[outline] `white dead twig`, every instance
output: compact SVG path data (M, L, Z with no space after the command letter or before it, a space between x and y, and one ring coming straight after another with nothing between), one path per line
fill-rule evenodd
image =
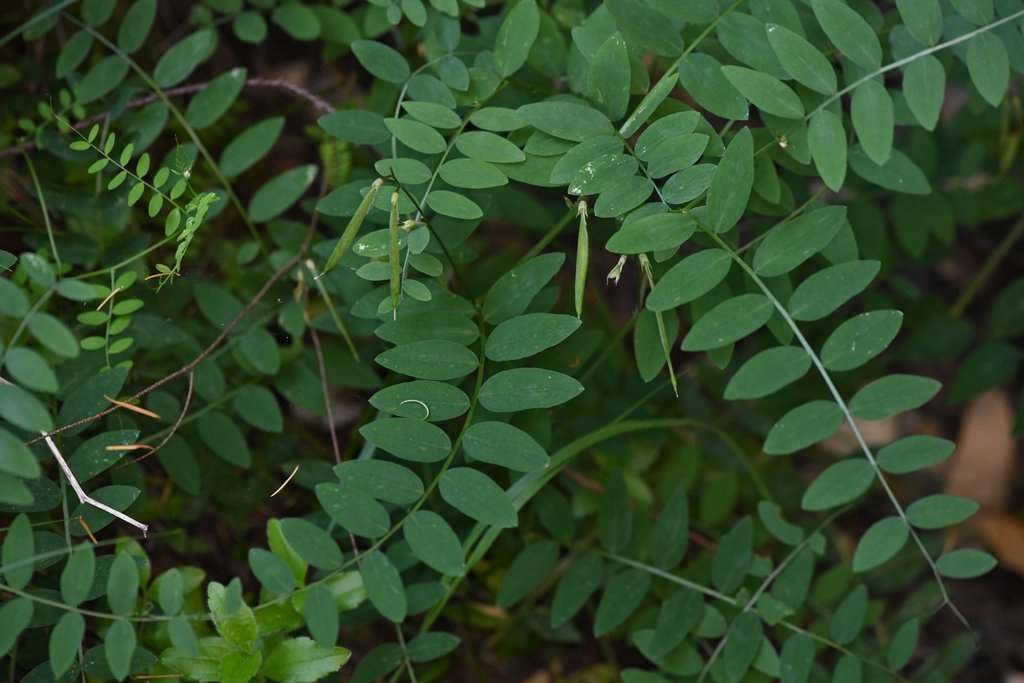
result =
M41 433L50 450L60 466L79 499L80 503L91 505L141 530L144 536L147 534L148 526L121 512L101 502L94 499L85 493L51 437L46 431Z

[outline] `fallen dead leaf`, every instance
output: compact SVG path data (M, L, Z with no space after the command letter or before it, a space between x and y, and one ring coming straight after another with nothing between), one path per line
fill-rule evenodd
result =
M1004 391L997 389L979 396L968 404L963 412L956 449L945 472L945 491L950 494L964 496L977 501L985 512L1002 512L1006 510L1012 484L1016 458L1016 439L1011 435L1015 418L1013 403Z
M992 552L996 555L1002 567L1024 576L1024 522L1011 515L999 513L990 513L979 516L973 520L973 524L981 533Z

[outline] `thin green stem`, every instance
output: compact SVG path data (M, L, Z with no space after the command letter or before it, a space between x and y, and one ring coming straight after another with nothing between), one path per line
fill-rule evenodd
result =
M1021 217L993 251L954 304L950 310L950 317L957 318L962 316L968 307L1010 252L1013 247L1024 235L1024 217Z

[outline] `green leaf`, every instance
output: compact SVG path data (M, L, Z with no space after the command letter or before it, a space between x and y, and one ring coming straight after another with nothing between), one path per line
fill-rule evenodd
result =
M700 133L682 135L662 142L652 151L647 169L649 175L653 178L662 178L691 166L699 160L706 150L710 139L708 135Z
M361 659L352 676L352 683L371 683L385 677L403 662L405 654L401 647L396 643L384 643L377 646Z
M678 248L692 236L697 225L690 215L672 212L657 214L626 222L607 242L606 249L612 253L631 254L665 251Z
M997 566L998 562L993 556L986 552L974 549L959 549L948 553L939 558L936 563L939 573L948 578L959 579L967 579L976 578L989 572Z
M822 347L821 360L825 368L831 371L845 371L854 369L862 365L888 347L897 334L902 324L903 316L901 312L894 310L879 310L861 314L847 320L834 330Z
M410 661L420 663L430 662L443 656L454 650L461 641L459 637L453 634L440 632L426 632L418 635L408 642L407 653Z
M582 103L563 100L550 100L522 105L517 110L525 121L539 130L557 138L579 142L596 135L613 135L613 129L609 120L604 114Z
M865 69L876 69L881 65L882 53L879 41L874 31L868 23L857 11L841 0L812 0L811 5L815 16L825 33L836 48L857 65Z
M582 323L576 316L545 313L534 313L513 317L499 324L487 339L486 357L494 361L505 361L522 359L558 344L570 336Z
M889 190L911 194L926 195L933 191L925 174L911 159L898 149L893 149L887 162L881 166L874 164L858 143L852 148L849 159L850 167L857 175L867 181Z
M265 156L275 144L282 130L285 120L283 116L269 118L252 125L234 138L225 147L220 157L219 164L222 172L229 178L237 176L252 166Z
M197 66L211 57L217 46L217 31L211 28L205 28L196 31L172 46L162 54L153 71L153 79L161 88L168 88L177 85L187 78Z
M456 467L450 469L441 476L439 485L441 496L445 501L470 518L488 525L505 528L518 526L517 514L507 494L491 478L479 471L468 467Z
M0 428L0 471L24 479L35 479L39 477L42 470L35 456L22 441L6 430Z
M651 562L660 569L671 570L682 560L688 545L689 537L690 515L688 498L684 485L677 485L663 506L653 527L650 538Z
M830 633L832 640L841 645L847 645L855 639L863 627L868 608L868 595L867 588L863 585L859 585L843 599L833 613L830 626Z
M455 140L455 147L467 157L492 163L516 163L526 160L526 155L522 150L507 139L486 131L471 131L460 134Z
M904 69L902 87L907 105L921 126L930 131L934 129L939 120L945 93L946 73L940 61L932 55L925 55L909 63Z
M214 124L225 114L234 102L244 86L247 74L245 68L235 68L219 76L210 82L191 99L185 113L186 119L192 127L198 130Z
M975 513L979 508L979 504L973 500L958 496L939 494L934 494L918 500L907 507L906 512L908 521L916 527L929 530L939 529L959 524Z
M439 168L439 175L443 181L454 187L470 189L479 189L503 186L508 183L508 178L491 163L477 159L465 158L448 160Z
M361 64L371 75L385 82L401 84L410 78L410 67L403 56L385 43L374 40L358 40L351 44L352 51Z
M788 308L792 317L796 320L808 321L817 320L831 313L865 289L877 274L880 268L880 261L851 261L834 265L813 274L801 283L790 298Z
M288 545L301 559L319 569L328 570L336 569L342 563L342 554L335 541L328 533L318 526L306 520L298 518L287 518L279 520L281 533Z
M33 612L33 602L27 598L15 597L0 605L0 657L4 657L12 648L32 618Z
M905 26L916 40L926 46L934 45L941 36L943 21L943 15L939 0L896 0L896 5Z
M888 647L886 657L886 663L891 669L898 670L904 667L912 658L917 648L920 631L920 622L916 617L905 622L893 635Z
M365 425L359 429L359 433L369 442L387 452L406 460L428 463L440 461L447 457L452 446L450 438L442 429L430 423L418 419L404 418L387 418L376 420Z
M509 565L495 599L497 606L502 609L507 610L514 606L526 597L548 578L558 561L559 549L557 544L549 540L540 540L526 545Z
M503 80L514 74L525 64L539 32L540 24L540 13L534 0L521 0L508 11L499 29L493 45L493 55L495 70Z
M49 393L56 393L58 389L58 382L55 374L49 363L39 353L24 347L16 347L8 350L3 364L13 380L29 389Z
M263 586L270 591L279 595L290 593L295 587L295 578L288 566L282 559L270 552L261 548L250 548L248 555L248 563L253 573Z
M570 180L568 190L569 194L578 196L599 193L615 189L618 182L635 175L639 167L637 160L631 156L622 154L606 154L584 164Z
M953 404L959 403L976 396L987 390L1011 380L1016 375L1021 362L1021 354L1018 347L1002 342L983 342L971 351L962 362L950 386L948 401Z
M361 572L368 599L384 618L396 623L403 622L407 613L407 600L399 572L383 552L375 549L363 554L361 560Z
M475 202L457 193L445 190L434 190L427 195L426 204L435 212L441 215L464 220L473 220L483 217L483 211Z
M725 388L724 397L730 400L757 399L771 394L804 376L811 366L811 358L802 347L788 346L781 346L764 350L746 361L731 379Z
M585 90L590 100L599 106L612 121L616 121L624 117L629 104L631 73L631 65L625 41L620 33L616 32L607 38L593 59L586 77Z
M747 120L749 116L747 101L725 76L720 63L712 56L698 52L691 52L679 65L679 83L688 94L703 108L711 113L726 119Z
M660 605L652 639L649 648L654 657L662 657L679 645L690 632L700 621L704 612L703 598L696 590L684 586L675 589Z
M313 9L298 2L287 2L274 8L271 20L294 39L302 41L311 41L321 36L321 23L317 14Z
M162 574L158 580L158 599L160 606L164 613L170 615L176 614L182 609L184 598L184 580L182 572L175 568L171 568Z
M768 23L765 28L769 44L785 70L798 82L813 90L826 95L836 91L837 85L835 73L827 58L818 51L813 45L800 35L783 26L773 23Z
M373 539L383 536L390 528L390 518L386 509L369 494L361 490L332 483L319 483L315 488L317 498L326 513L339 525L357 536Z
M849 407L854 416L863 420L882 420L904 411L920 407L936 395L941 387L940 383L930 378L903 374L894 374L876 380L864 387L850 400Z
M104 636L104 649L105 661L114 677L119 681L124 680L131 670L132 657L137 643L135 628L130 621L123 619L116 619Z
M427 510L418 510L409 517L403 526L403 534L414 555L429 567L446 576L461 576L465 570L464 551L458 537L442 516Z
M884 165L892 152L894 117L894 109L892 99L883 84L877 81L867 81L853 91L850 108L852 122L863 150L870 160L880 166Z
M118 55L109 55L94 63L82 79L73 86L76 97L76 103L82 105L91 103L102 98L118 87L127 75L129 68L128 62Z
M848 145L842 119L830 110L820 109L811 118L808 128L808 144L813 161L823 181L831 190L838 192L844 183L847 165L847 151Z
M248 208L251 219L256 222L267 222L279 216L293 204L299 200L315 179L317 175L317 166L311 164L290 169L276 176L268 181L257 190L250 201Z
M198 433L203 442L218 456L230 465L248 469L252 464L252 457L245 436L233 420L223 413L207 413L200 416L196 423Z
M731 229L739 220L746 209L753 183L754 172L753 155L753 138L750 128L744 128L736 134L730 142L717 168L708 191L707 206L708 220L715 232L722 233Z
M28 301L23 290L17 285L10 280L5 278L0 278L0 313L12 318L23 318L28 313L29 307Z
M19 387L12 384L0 384L0 417L15 426L36 433L43 431L49 432L54 428L49 411L35 397Z
M515 110L505 107L488 106L473 112L468 120L477 127L487 131L500 132L509 132L524 127L526 123Z
M740 613L730 624L722 654L725 668L726 680L735 683L742 681L748 672L762 645L763 633L763 626L760 617L752 611L746 611Z
M24 588L30 582L34 569L34 542L31 523L25 514L19 514L9 526L2 545L2 554L0 554L0 564L4 569L4 582L16 589Z
M781 455L792 453L811 446L831 436L840 426L845 418L841 409L832 401L817 400L809 402L791 410L774 425L765 439L763 449L766 454Z
M414 150L426 154L434 154L443 152L447 146L444 137L433 128L417 121L406 118L385 118L384 123L387 128L401 143Z
M372 111L357 109L335 111L320 117L317 122L319 126L329 134L340 139L357 144L377 144L386 141L390 136L390 132L384 124L384 117Z
M431 339L445 340L467 346L475 341L479 336L479 330L474 322L460 313L441 311L435 311L430 313L409 315L388 321L376 328L375 333L380 338L393 344L400 345Z
M684 45L682 37L671 20L648 4L637 0L608 0L605 4L619 29L629 44L662 56L677 57L682 53Z
M478 366L477 356L463 345L451 341L439 339L420 340L401 345L379 354L375 359L378 364L392 371L418 379L439 380L457 379L473 372Z
M788 638L783 646L780 654L781 676L781 683L806 683L810 675L811 670L815 662L815 653L814 642L811 637L803 633L796 633Z
M652 311L666 311L690 302L704 295L720 283L727 275L733 262L728 252L720 249L705 249L685 258L674 266L659 279L647 297L645 303L646 308Z
M139 586L139 571L132 556L125 552L118 552L110 568L107 580L107 599L113 612L120 615L129 615L135 611Z
M999 105L1007 91L1010 76L1009 59L1006 48L1002 41L994 32L988 31L979 34L969 41L967 47L966 62L972 83L985 100L994 107Z
M283 418L278 400L268 388L258 385L249 385L241 388L232 400L232 406L235 411L245 422L258 429L272 433L281 433L283 429Z
M748 336L767 322L774 310L771 300L763 294L742 294L722 302L699 318L684 338L681 347L685 351L699 351L720 348Z
M803 509L810 511L820 511L842 506L856 499L869 489L875 478L875 470L866 459L854 456L832 464L819 474L807 489L801 502Z
M155 19L157 7L157 0L137 0L122 15L118 29L117 44L126 54L132 54L145 44Z
M447 383L423 380L418 380L393 385L379 391L370 398L370 403L377 409L395 416L427 420L434 422L448 420L464 414L470 405L469 399L463 391Z
M28 327L31 333L41 345L56 354L65 358L76 358L80 353L78 341L68 326L52 315L45 313L37 313L28 320Z
M335 645L338 637L339 621L338 612L331 594L323 585L314 585L307 591L303 605L303 614L308 629L318 645L323 649L328 650Z
M731 594L740 588L753 562L753 520L749 517L742 517L721 539L712 561L711 570L712 582L717 589L724 593Z
M797 546L803 541L804 533L800 527L785 520L780 507L772 502L763 500L758 503L757 507L759 518L766 529L772 536L786 545Z
M252 609L242 602L233 610L229 609L227 603L227 590L224 585L211 580L207 588L207 605L212 615L215 626L219 635L227 642L239 648L247 650L251 649L257 636L257 623Z
M262 673L280 683L313 683L340 669L350 658L351 652L343 647L323 648L310 638L304 637L283 639L269 651L261 669Z
M834 206L819 209L785 222L768 233L755 254L752 265L756 273L763 277L775 277L789 272L826 247L846 223L846 207Z
M771 75L745 67L730 65L721 67L723 75L748 101L763 112L787 119L796 119L804 116L804 107L796 93L783 82Z
M605 569L603 561L596 555L585 554L576 557L562 576L555 591L550 612L550 621L552 628L557 628L565 624L577 613L604 581Z
M92 548L88 545L83 544L77 548L69 555L67 564L61 574L60 581L61 594L65 602L73 606L80 604L87 596L92 586L95 568L95 558Z
M909 531L905 522L896 516L890 516L876 522L867 530L858 543L854 552L852 568L855 572L862 573L878 567L891 559L904 547L909 536Z
M648 200L656 189L652 181L642 176L635 176L621 179L616 184L601 193L594 205L594 215L600 218L617 218L631 211Z
M365 492L379 500L400 505L410 504L418 500L424 491L423 483L417 475L402 465L386 461L373 459L349 460L335 466L333 470L342 484Z
M479 394L480 404L488 410L500 413L559 406L583 392L583 386L575 379L559 372L534 368L517 368L496 373L484 382Z
M549 457L543 447L532 437L521 429L505 423L490 421L475 422L465 433L462 444L467 454L475 460L491 463L519 472L531 472L543 469L549 465Z
M49 651L50 667L55 677L60 678L71 666L75 660L85 632L85 621L81 614L74 612L65 612L54 626L49 639Z
M64 44L56 60L54 71L57 78L62 79L79 67L88 55L93 43L93 37L86 29L80 29L71 35Z
M523 313L537 294L554 276L564 263L565 257L561 252L541 255L513 268L501 276L492 286L485 297L482 309L484 320L491 324L498 324Z
M649 591L651 580L650 574L638 569L628 569L612 577L605 589L599 602L594 621L593 632L595 637L600 637L608 633L621 624L634 613Z
M264 42L268 33L268 29L266 21L261 14L254 11L247 11L239 14L235 17L232 23L233 30L238 39L246 43L256 45Z

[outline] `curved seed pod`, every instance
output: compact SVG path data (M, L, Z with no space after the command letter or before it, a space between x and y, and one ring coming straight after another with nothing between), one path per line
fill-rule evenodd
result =
M354 241L362 224L372 205L378 191L385 181L381 178L377 178L373 183L368 193L362 200L327 261L322 271L317 277L321 277L334 267Z
M397 190L392 193L389 220L389 242L390 288L392 308L396 315L401 292L401 271L398 226L399 210L398 212L399 194Z
M580 221L577 245L574 288L574 296L575 308L578 318L582 318L582 309L587 273L589 253L589 239L587 227L588 206L585 200L581 199L577 204L577 208Z

